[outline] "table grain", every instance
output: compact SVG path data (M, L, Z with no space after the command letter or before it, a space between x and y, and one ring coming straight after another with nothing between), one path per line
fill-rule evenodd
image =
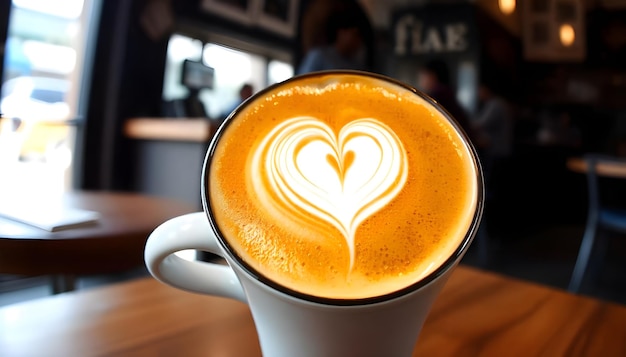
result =
M8 306L0 309L0 355L5 357L74 356L88 357L93 356L261 356L254 325L248 307L237 301L189 293L166 286L148 277L137 280L86 291L67 293L29 302ZM563 291L462 266L455 271L434 305L415 347L413 356L483 356L487 357L518 356L626 356L626 310L624 306L572 294Z

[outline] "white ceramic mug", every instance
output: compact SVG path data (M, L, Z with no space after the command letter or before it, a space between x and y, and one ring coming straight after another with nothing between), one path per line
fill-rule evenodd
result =
M217 230L208 209L207 188L202 185L202 198L205 211L174 218L158 227L149 237L145 250L145 260L150 273L160 281L181 289L194 292L231 298L247 303L250 307L257 330L263 355L267 357L292 356L328 357L337 356L411 356L421 328L432 304L445 282L468 248L478 227L482 211L483 199L482 179L478 160L470 144L478 178L478 198L473 221L462 242L452 255L437 269L410 289L377 298L329 302L298 295L275 284L246 267L217 234ZM187 249L194 249L210 252L225 258L229 266L214 263L186 261L173 253ZM210 148L204 165L202 182L206 184L211 154ZM210 146L214 147L219 139L219 132Z

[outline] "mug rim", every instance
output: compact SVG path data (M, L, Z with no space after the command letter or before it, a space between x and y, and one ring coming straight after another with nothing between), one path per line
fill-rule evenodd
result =
M385 302L399 298L421 289L443 275L457 263L469 247L475 236L480 224L484 207L484 181L481 164L476 150L465 131L451 114L433 98L410 85L390 77L376 73L354 70L325 70L298 75L281 82L268 86L244 101L222 122L210 141L202 168L201 199L204 212L216 237L224 252L246 273L252 278L273 289L295 298L318 304L336 306L361 306ZM461 137L469 153L476 172L476 204L471 222L461 242L450 256L426 276L411 284L395 291L385 294L362 298L334 298L324 297L308 294L291 289L270 279L250 265L235 251L224 237L213 215L213 208L208 198L209 192L209 175L213 156L223 134L231 123L235 121L239 113L254 101L279 87L305 78L327 76L330 75L349 75L367 77L395 85L420 97L442 114L454 128Z

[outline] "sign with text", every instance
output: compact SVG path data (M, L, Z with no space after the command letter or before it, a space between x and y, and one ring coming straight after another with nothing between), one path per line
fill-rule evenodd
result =
M453 5L429 5L421 7L402 8L395 10L393 14L392 27L394 42L394 55L399 56L409 56L455 54L467 54L477 50L477 33L474 17L474 10L472 6L467 4L455 4Z

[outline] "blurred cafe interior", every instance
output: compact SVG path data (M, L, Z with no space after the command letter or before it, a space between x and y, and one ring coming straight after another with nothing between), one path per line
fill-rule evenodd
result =
M626 139L626 0L145 0L112 1L96 0L0 0L0 71L2 75L0 155L0 202L10 194L35 195L39 200L73 191L120 192L165 198L200 211L200 172L207 145L219 124L243 99L264 88L303 72L318 69L309 57L316 50L332 48L339 57L340 32L347 27L358 32L349 54L334 64L388 75L429 93L435 83L446 90L430 94L463 119L483 161L488 191L484 222L463 264L617 303L626 303L626 211L620 216L619 205L626 206ZM0 306L53 294L48 273L20 274L0 270ZM137 265L107 273L77 274L72 287L80 290L148 274L137 256ZM187 251L189 259L202 259L202 255Z

